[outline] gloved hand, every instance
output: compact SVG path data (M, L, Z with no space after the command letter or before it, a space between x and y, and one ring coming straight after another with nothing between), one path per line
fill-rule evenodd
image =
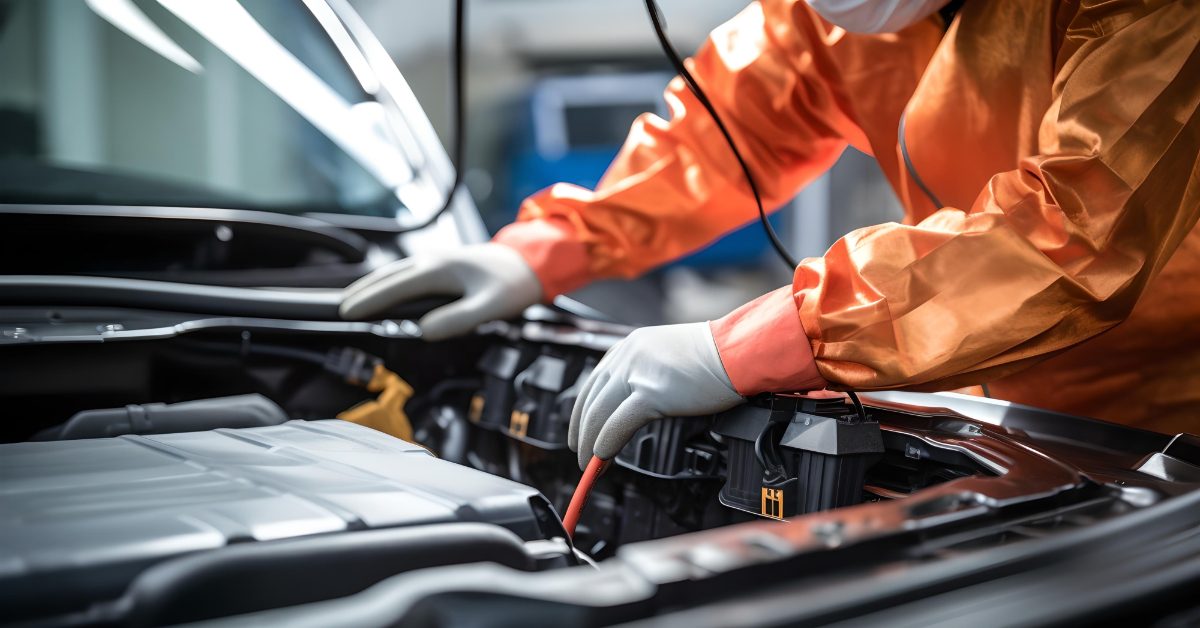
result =
M734 389L722 364L708 322L640 328L612 347L596 367L581 391L572 413L568 436L569 447L578 454L579 465L583 470L593 455L606 460L613 458L638 429L653 420L668 416L684 417L710 414L736 406L744 400Z
M432 295L462 295L460 299L431 311L417 322L426 340L439 340L469 332L481 323L514 316L542 299L542 287L533 270L515 250L502 244L486 243L444 251L425 253L395 262L376 270L348 286L343 293L340 313L346 319L360 319L380 314L389 307L416 298Z

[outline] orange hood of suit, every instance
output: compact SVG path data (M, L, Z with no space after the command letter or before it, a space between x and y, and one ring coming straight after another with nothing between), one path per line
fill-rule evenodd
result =
M940 390L987 382L994 397L1166 431L1200 431L1200 228L1200 2L1193 0L1128 1L968 0L948 26L937 15L894 35L854 35L826 23L801 0L762 0L715 31L689 64L741 147L770 206L777 207L830 166L848 144L876 157L906 209L905 221L859 229L838 240L823 257L803 260L792 283L711 324L721 357L735 387L743 394L827 384L834 388ZM633 276L694 250L756 218L755 203L727 145L703 109L678 78L666 90L670 121L646 114L635 123L624 147L595 191L559 184L530 197L496 240L517 247L538 274L548 297L600 277ZM903 113L905 144L919 179L941 203L935 204L905 168L898 134Z

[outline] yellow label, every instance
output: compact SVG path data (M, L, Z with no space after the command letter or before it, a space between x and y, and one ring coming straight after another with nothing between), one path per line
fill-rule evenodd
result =
M760 513L764 516L776 519L783 519L784 507L784 498L782 489L774 489L763 487L761 489L761 508Z
M476 394L471 398L468 416L469 420L474 423L478 423L481 419L485 401L483 394Z
M515 436L523 437L527 435L528 427L530 416L527 412L517 411L514 410L511 414L510 418L509 433Z

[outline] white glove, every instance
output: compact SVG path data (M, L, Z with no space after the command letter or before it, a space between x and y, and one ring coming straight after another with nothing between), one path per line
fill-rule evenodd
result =
M639 428L653 420L669 416L676 417L702 416L734 407L745 400L734 389L720 359L708 322L640 328L611 348L597 366L582 389L573 409L568 436L569 447L578 454L580 469L584 468L593 455L606 460L613 458Z
M348 286L343 292L340 312L344 319L360 319L378 315L394 305L428 295L461 295L460 299L431 311L417 322L426 340L440 340L469 332L484 322L516 316L526 308L541 301L542 287L536 275L518 252L503 244L485 243L444 251L425 253L395 262L376 270Z

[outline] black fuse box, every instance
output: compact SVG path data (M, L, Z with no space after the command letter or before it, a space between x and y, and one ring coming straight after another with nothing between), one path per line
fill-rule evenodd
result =
M638 430L615 458L616 464L644 475L664 479L691 479L720 477L722 462L717 445L709 435L712 421L711 417L670 417L650 422Z
M555 450L566 449L569 423L574 402L596 363L594 358L547 347L528 367L517 375L514 381L516 397L506 428L507 434L513 438L542 449Z
M718 504L716 497L724 479L724 461L719 445L710 434L713 419L712 415L704 417L670 417L652 421L639 429L613 460L620 473L634 474L621 495L622 515L619 540L622 545L732 523L737 514Z
M879 423L861 410L847 404L842 398L813 398L790 394L771 394L754 398L748 403L718 415L712 432L724 438L728 447L728 476L718 498L724 505L765 517L778 519L855 504L860 502L866 470L880 458L884 449Z
M476 425L494 430L505 431L509 428L514 403L516 398L515 383L516 376L533 362L539 354L538 348L528 343L496 344L485 352L477 365L483 376L483 388L472 397L468 411L468 419Z

